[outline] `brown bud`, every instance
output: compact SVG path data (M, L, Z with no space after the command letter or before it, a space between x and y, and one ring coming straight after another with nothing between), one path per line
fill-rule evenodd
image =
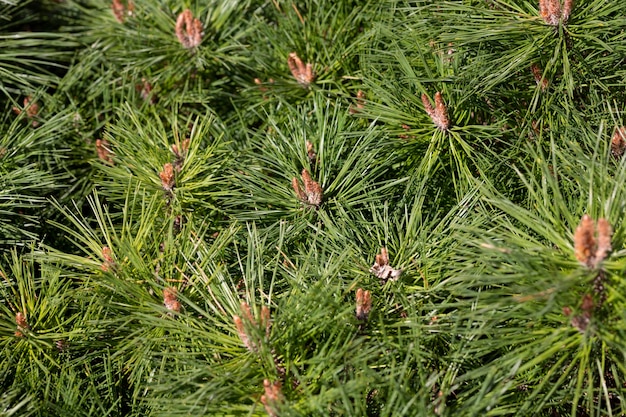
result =
M202 30L202 24L199 19L195 19L189 9L187 9L179 14L176 23L175 32L180 42L185 48L190 49L199 46L202 40L203 33Z
M270 312L269 308L266 306L262 306L261 310L260 325L260 326L265 328L265 337L269 339L271 327Z
M119 23L124 23L125 19L125 11L126 7L125 6L122 2L121 0L113 0L111 7L113 13L116 19Z
M538 65L533 63L531 66L531 71L538 86L539 84L541 91L546 91L548 87L548 81L547 79L543 77L541 69Z
M15 316L15 320L17 325L17 329L15 333L13 334L17 337L22 337L24 336L23 331L30 329L30 327L27 321L26 316L22 312L18 312Z
M180 145L180 149L177 144L173 144L171 145L171 149L175 156L184 158L189 148L190 139L188 138L182 141Z
M540 14L546 24L554 26L557 26L559 23L561 15L561 11L560 0L539 0L539 8Z
M389 265L389 261L387 249L383 246L380 253L376 255L376 260L374 264L370 269L370 272L380 278L384 285L388 280L396 281L400 276L403 270L394 268Z
M242 302L240 306L243 317L233 316L233 320L235 324L238 334L244 345L250 352L257 352L262 341L256 332L260 330L265 330L265 338L269 340L271 325L270 314L269 307L263 306L261 310L259 323L255 320L250 307L246 302Z
M165 191L170 192L172 191L175 185L174 171L172 163L167 163L163 166L163 170L159 174L161 181L162 186Z
M553 26L557 26L560 24L566 24L571 14L573 6L573 0L564 0L563 5L561 5L561 0L539 0L539 8L540 14L546 24Z
M292 186L298 197L303 203L317 208L321 205L323 198L323 190L319 184L312 179L307 169L303 169L301 174L304 186L304 192L302 189L298 181L295 177L292 180Z
M20 327L24 329L28 329L30 328L26 319L26 315L21 312L18 312L15 317L16 324Z
M270 417L277 417L277 407L283 402L284 398L281 389L282 385L280 381L276 381L272 383L266 378L264 381L264 388L265 394L261 396L261 401Z
M188 138L180 142L180 147L176 144L171 144L171 150L174 154L175 158L173 165L176 171L176 172L180 172L182 168L187 152L189 148L190 139Z
M585 315L576 315L578 316L574 316L571 320L571 325L577 329L580 331L578 332L584 333L586 330L590 322L590 318Z
M101 264L101 268L104 272L108 272L111 268L115 266L115 260L114 260L112 252L110 248L106 246L105 245L102 249L102 257L105 261Z
M606 257L611 250L611 242L612 228L606 219L599 219L597 225L589 215L585 214L582 218L574 234L574 247L576 257L580 263L590 268L597 268ZM597 232L597 240L596 237L596 230Z
M595 225L593 220L589 215L584 214L574 234L574 241L575 255L579 262L590 267L592 264L592 258L596 249L596 244L594 234Z
M317 160L317 155L311 142L307 140L306 143L307 154L309 161L311 165L315 165L315 164Z
M177 296L178 290L174 287L168 287L163 290L163 294L164 304L167 309L176 312L180 312L181 306L180 302L177 300Z
M114 260L112 256L112 252L110 248L106 246L102 248L102 255L106 263L114 263Z
M24 106L26 110L27 114L28 117L32 119L33 118L38 115L39 111L39 105L35 100L34 102L32 96L29 96L24 99Z
M259 86L259 91L263 92L263 93L267 91L268 90L267 87L264 87L263 84L262 80L259 78L255 78L254 81L257 86Z
M433 116L435 111L429 98L426 94L422 94L421 97L422 102L427 113L432 119Z
M581 305L581 310L585 313L591 314L594 308L594 302L592 296L589 294L585 294L583 297Z
M412 129L411 128L410 126L406 124L402 124L401 127L404 131L408 131ZM411 136L406 134L401 134L397 136L402 139L408 139L413 136ZM430 106L430 102L428 101L427 101L429 106Z
M597 267L601 261L605 259L608 254L612 249L611 242L612 230L611 226L606 219L600 218L597 222L597 248L595 254L594 267Z
M40 109L39 104L33 100L32 96L28 95L30 96L25 97L23 101L23 107L26 112L27 117L32 120L32 127L36 127L40 124L37 120L33 120L38 114ZM12 109L14 113L18 115L22 113L22 109L14 106Z
M611 140L611 152L614 157L618 159L621 158L626 150L626 127L619 127L615 132Z
M323 196L323 191L320 185L312 179L308 171L309 170L304 169L301 174L303 180L305 192L307 194L308 204L318 207L321 204Z
M306 88L308 88L310 84L314 82L316 75L313 70L313 65L310 63L304 64L302 60L298 57L297 53L293 52L288 55L288 65L291 72L294 77L299 84Z
M239 316L233 316L233 320L235 324L238 334L245 347L252 352L256 350L256 347L253 346L249 339L246 331L245 326L242 320Z
M244 314L244 318L249 322L255 324L256 324L250 307L248 303L244 302L243 301L240 305L241 309Z
M132 0L127 0L126 5L120 0L113 0L111 7L114 15L116 19L119 23L124 23L127 16L132 16L134 9L134 5Z
M573 5L573 0L564 0L561 12L561 20L563 24L566 24L570 16Z
M156 97L152 93L152 83L148 82L146 78L142 78L142 82L140 85L136 86L136 90L139 91L140 95L144 101L148 102L150 104L154 104L156 101Z
M376 264L383 265L388 265L389 261L388 256L388 252L386 248L382 247L379 255L378 253L375 258Z
M294 190L297 196L300 201L305 202L307 201L307 197L303 190L302 189L298 180L295 176L292 179L292 187Z
M112 156L113 154L110 149L110 143L105 139L98 139L95 141L97 154L99 159L105 163L110 165L113 164L113 160Z
M355 114L357 113L365 107L365 93L361 90L360 89L357 93L356 97L356 101L354 105L351 105L349 110L350 114Z
M450 126L450 122L448 117L447 108L444 103L440 91L435 94L435 106L434 109L427 95L426 94L422 94L421 98L426 111L435 125L442 131L447 131Z
M370 291L364 291L363 289L359 288L356 293L356 316L358 320L367 320L372 306L371 296Z

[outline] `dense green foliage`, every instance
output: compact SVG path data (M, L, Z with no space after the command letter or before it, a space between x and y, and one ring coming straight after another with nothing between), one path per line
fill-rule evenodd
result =
M626 93L626 2L619 0L472 0L428 1L376 0L0 0L0 395L0 416L456 416L626 416L626 159L625 97Z

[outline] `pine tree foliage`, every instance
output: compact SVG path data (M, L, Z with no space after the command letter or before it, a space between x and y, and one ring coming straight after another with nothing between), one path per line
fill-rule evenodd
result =
M303 214L318 212L320 218L334 218L337 210L347 214L366 208L370 202L383 202L393 195L394 187L403 182L404 178L395 178L392 167L397 157L393 152L385 154L383 144L392 140L374 126L364 126L337 102L330 102L318 96L311 99L312 103L292 108L285 104L293 118L286 119L280 115L269 115L266 129L256 131L250 141L250 149L236 158L244 163L242 167L236 166L231 181L240 191L226 198L222 204L234 212L232 216L244 221L256 219L273 222L286 218L290 213L299 217ZM294 187L293 178L300 182L303 170L307 170L321 188L323 196L320 204L314 205L300 200Z
M626 415L626 310L624 266L626 152L624 50L625 3L619 0L301 1L60 0L0 1L0 174L0 416L434 416L617 416Z
M67 69L74 50L78 45L77 39L62 33L55 32L54 28L60 24L61 20L50 19L46 12L47 5L30 0L11 1L6 0L0 3L0 42L3 52L0 73L1 77L0 90L4 99L9 98L17 99L22 92L27 91L31 94L41 87L48 87L57 85L62 78L61 74ZM47 27L40 27L42 20L48 20Z

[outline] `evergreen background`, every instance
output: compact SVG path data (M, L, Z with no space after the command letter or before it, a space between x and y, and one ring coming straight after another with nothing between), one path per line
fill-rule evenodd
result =
M626 1L588 0L569 1L483 0L432 1L356 0L0 0L0 416L423 416L625 416L626 374L626 216L624 103L626 92ZM587 263L584 253L602 247L601 218L612 226L611 252ZM598 235L581 242L583 214L598 222ZM181 26L179 15L189 9L203 33ZM387 248L389 265L378 255Z

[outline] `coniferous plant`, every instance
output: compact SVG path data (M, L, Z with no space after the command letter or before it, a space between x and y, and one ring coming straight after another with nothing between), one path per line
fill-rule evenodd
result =
M0 416L187 416L191 415L348 416L618 416L626 414L626 304L623 294L626 125L623 108L626 4L618 0L303 1L49 0L39 1L0 1L0 174Z

